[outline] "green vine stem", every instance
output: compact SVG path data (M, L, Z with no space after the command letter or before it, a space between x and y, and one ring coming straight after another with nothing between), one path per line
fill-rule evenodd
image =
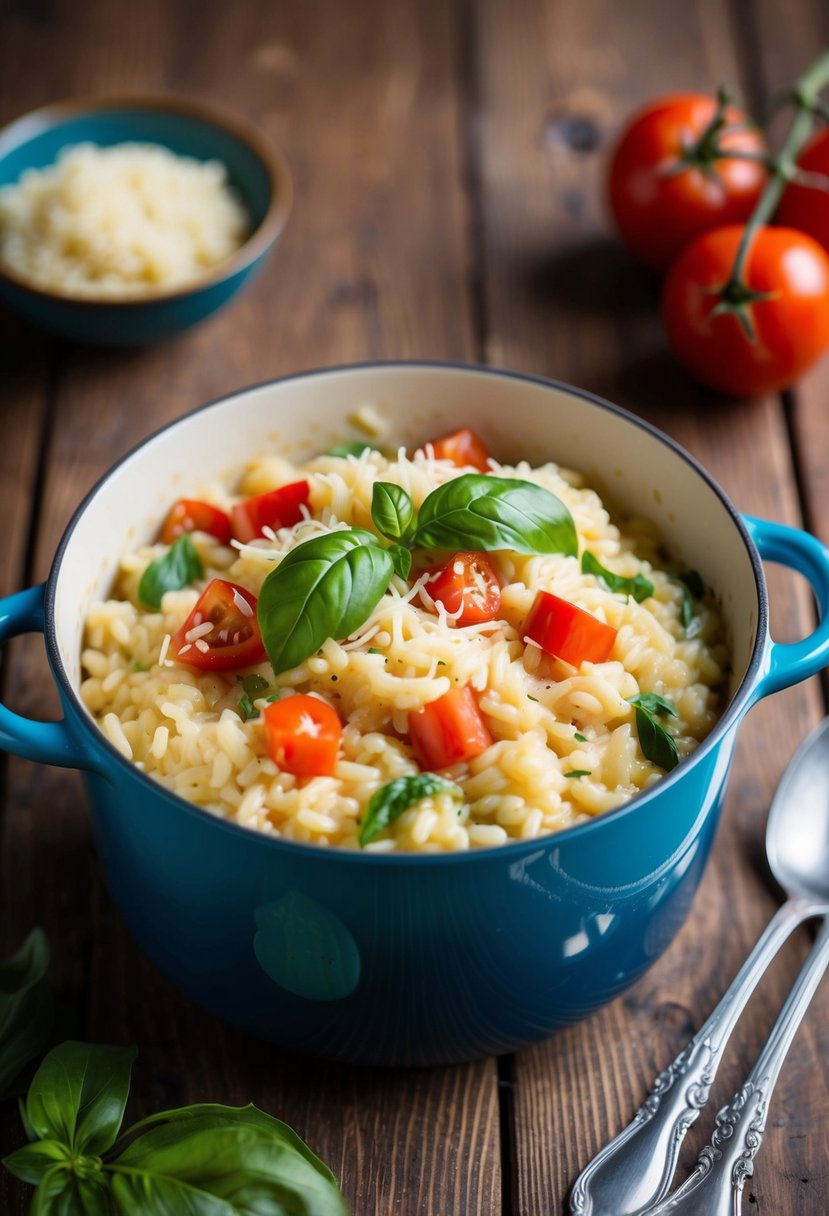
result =
M745 226L729 278L718 291L720 298L714 314L727 312L737 315L747 335L752 339L755 337L747 305L764 297L762 293L752 292L745 281L745 267L753 241L759 230L769 222L777 208L787 183L798 178L797 157L806 143L812 131L816 117L825 117L827 106L818 95L829 82L829 50L826 50L795 84L788 97L796 107L796 112L780 152L768 161L770 172L769 179L753 212Z

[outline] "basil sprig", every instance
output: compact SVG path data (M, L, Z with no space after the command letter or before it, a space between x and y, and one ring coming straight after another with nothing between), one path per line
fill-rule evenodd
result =
M30 1210L42 1213L75 1212L105 1215L114 1211L125 1216L158 1216L159 1212L211 1216L249 1216L253 1213L301 1213L305 1216L347 1216L347 1207L333 1174L287 1125L251 1105L239 1108L203 1103L150 1116L119 1135L126 1105L135 1050L66 1041L46 1056L34 1078L21 1113L34 1142L5 1157L4 1164L17 1177L38 1187Z
M479 474L465 474L447 481L429 494L421 506L413 539L414 547L441 549L486 551L509 549L522 554L558 554L576 556L578 545L575 523L567 507L553 493L534 483Z
M387 589L393 573L407 580L412 566L412 549L477 550L511 549L524 554L577 554L577 534L570 511L555 495L533 483L469 473L452 479L428 494L417 514L408 492L393 483L376 482L372 491L372 521L383 537L393 542L387 550L376 534L360 529L336 531L297 545L264 580L258 603L258 620L265 647L276 674L297 666L316 652L327 638L343 638L364 624Z
M329 533L297 545L264 580L258 602L258 619L263 641L270 661L277 674L297 666L317 651L327 639L344 637L360 627L370 615L389 585L394 569L393 559L373 533L358 528Z
M150 563L144 572L139 584L138 595L141 602L148 607L156 609L160 608L163 595L167 591L181 589L203 575L203 565L189 533L184 533L176 539L163 556Z
M13 1084L27 1065L41 1054L48 1045L54 1022L54 1003L48 980L50 953L48 942L42 930L36 927L28 936L19 950L0 965L0 1100L11 1093Z
M363 818L359 835L359 843L361 847L365 846L409 808L425 798L446 793L459 800L463 797L460 787L454 783L430 773L419 773L401 777L388 782L372 795Z
M602 566L598 560L592 553L586 551L582 554L581 565L582 572L594 575L612 592L617 592L629 595L639 604L654 594L654 584L642 574L638 573L632 577L627 577L616 574Z
M657 716L670 715L677 718L677 711L671 702L654 693L641 693L627 699L629 703L635 707L637 731L642 752L646 758L666 771L671 771L679 762L678 750L674 738L657 720Z

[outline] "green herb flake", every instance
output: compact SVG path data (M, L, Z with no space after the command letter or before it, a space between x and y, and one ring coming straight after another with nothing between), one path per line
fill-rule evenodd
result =
M138 597L142 604L153 609L160 609L163 595L168 591L181 589L204 575L203 566L197 550L189 534L184 533L174 541L163 556L150 563L142 575L138 589Z
M138 659L134 659L131 665L132 671L138 673L145 673L149 671L149 667Z
M527 694L527 699L535 703L539 703L539 699L537 697L530 695L532 694Z
M578 732L575 732L573 737L577 742L587 743L588 739L582 734Z
M616 574L603 567L592 553L586 551L582 554L581 567L583 573L592 574L603 583L608 590L632 596L637 603L641 603L654 594L654 588L653 583L643 575L639 573L633 577L627 577Z
M364 441L348 441L336 445L330 449L324 454L328 456L344 458L349 457L359 457L366 451L380 452L382 450L375 446Z
M382 655L384 654L384 651L379 648L375 647L369 647L367 653L371 654Z
M463 797L461 789L454 783L430 773L419 773L401 777L387 783L375 792L369 801L359 834L359 843L362 848L372 840L408 809L424 798L446 793L459 800Z
M445 661L443 660L438 660L437 665L437 667L443 667L447 665Z
M583 777L589 776L592 774L592 770L582 770L576 769L564 773L563 776L568 779L577 779Z
M281 689L277 689L277 690L266 698L267 703L274 703L281 699L285 690Z
M253 705L250 697L245 693L240 700L237 707L240 715L243 721L247 721L255 719L259 717L259 710Z
M241 683L244 693L252 700L260 698L270 687L269 681L259 674L254 673L242 676L237 676L237 680Z

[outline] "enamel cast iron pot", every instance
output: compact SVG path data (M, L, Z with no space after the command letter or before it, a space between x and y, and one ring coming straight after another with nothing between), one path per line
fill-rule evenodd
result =
M740 516L700 466L665 436L597 398L563 385L479 368L430 364L375 364L314 372L266 384L219 401L165 428L121 461L86 498L63 536L48 582L0 602L0 638L41 629L65 714L57 724L28 721L0 706L0 745L27 758L85 770L97 845L113 897L139 946L189 996L238 1027L282 1045L341 1060L389 1064L431 1064L463 1060L526 1046L597 1008L631 984L669 945L685 918L711 848L740 719L757 700L816 672L829 660L829 552L803 531ZM225 822L171 794L122 757L100 732L78 697L82 627L90 603L106 596L122 552L155 532L171 501L213 480L232 482L244 464L267 447L301 461L350 436L347 418L366 403L391 420L389 442L414 445L466 423L477 429L501 460L554 461L581 470L610 503L657 520L676 563L699 570L720 601L731 645L733 674L727 707L714 731L686 762L624 807L555 835L475 852L446 855L373 855L283 842ZM805 574L815 592L822 622L806 640L786 645L770 639L763 558Z

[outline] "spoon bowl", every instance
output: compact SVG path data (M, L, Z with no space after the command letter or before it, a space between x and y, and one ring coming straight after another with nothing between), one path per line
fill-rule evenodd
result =
M766 831L766 848L769 865L776 880L790 898L798 898L829 905L829 718L822 721L799 746L785 772L772 801Z

